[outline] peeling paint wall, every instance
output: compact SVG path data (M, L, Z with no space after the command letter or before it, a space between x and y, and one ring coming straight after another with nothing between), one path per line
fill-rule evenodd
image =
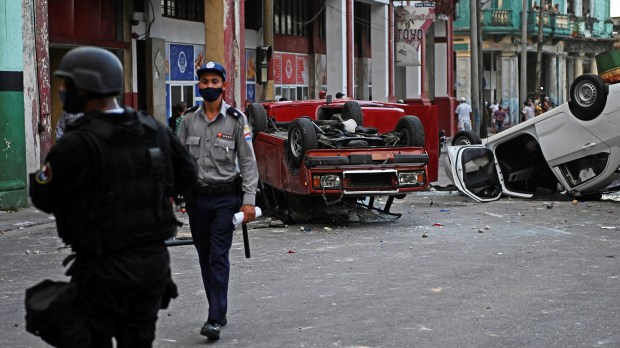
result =
M38 90L39 96L38 100L39 108L37 130L40 137L40 160L43 161L53 144L51 118L50 91L50 80L49 47L48 14L47 0L34 0L34 22L36 59L36 65L38 81Z
M34 0L22 0L23 27L23 35L24 87L25 137L26 147L26 154L27 174L36 171L40 166L40 146L39 137L37 131L39 108L38 101L39 97L37 80L36 57L34 22Z

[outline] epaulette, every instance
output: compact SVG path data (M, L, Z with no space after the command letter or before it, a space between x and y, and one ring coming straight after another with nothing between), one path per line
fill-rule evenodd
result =
M243 114L238 110L233 107L229 107L226 111L226 115L227 114L236 118L237 119L239 119Z

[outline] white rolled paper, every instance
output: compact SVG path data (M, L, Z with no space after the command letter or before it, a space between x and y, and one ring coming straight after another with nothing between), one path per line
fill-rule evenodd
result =
M239 212L233 215L233 224L236 225L241 224L243 221L244 217L244 213L243 212ZM262 216L262 212L260 207L256 206L255 208L255 212L256 218Z

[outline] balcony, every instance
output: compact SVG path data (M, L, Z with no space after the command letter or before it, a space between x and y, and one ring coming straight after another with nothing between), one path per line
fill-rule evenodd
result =
M543 25L543 33L546 38L562 39L571 37L590 38L609 38L611 31L611 24L601 19L592 18L587 26L585 18L572 17L567 14L558 14L547 12L542 13ZM497 38L507 35L521 35L521 17L522 11L508 8L486 8L481 11L482 32L484 36L494 36ZM537 36L538 32L539 13L536 11L527 11L527 36L532 37ZM461 32L465 34L469 32L469 18L468 13L464 16L461 16L456 20L454 29L457 34Z
M568 37L573 36L574 23L570 16L566 14L542 13L543 25L543 33L545 36L564 37ZM528 27L528 35L532 36L536 36L538 32L538 26L540 21L540 17L538 11L528 11L528 21L527 19Z
M482 29L485 34L491 33L504 34L508 34L517 31L520 26L520 23L514 23L516 18L518 21L518 14L515 19L515 13L512 9L496 9L490 8L482 10Z

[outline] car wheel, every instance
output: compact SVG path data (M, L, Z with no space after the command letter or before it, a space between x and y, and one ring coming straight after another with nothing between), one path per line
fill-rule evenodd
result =
M477 134L472 131L459 131L452 139L452 143L451 141L452 146L465 145L481 144L482 143L480 138Z
M258 103L253 103L248 106L246 111L248 120L252 128L253 134L254 136L260 132L264 131L268 126L268 119L266 111L262 105Z
M594 119L599 116L605 107L608 93L608 88L602 79L598 75L592 74L585 74L576 78L571 85L569 107L573 115L577 118L584 121L589 121Z
M351 119L355 121L358 126L363 126L363 116L361 106L355 101L349 101L344 104L342 111L342 117L343 121Z
M403 136L397 144L406 146L425 147L425 136L423 124L417 116L408 115L399 119L395 127L395 131L404 133L404 139Z
M307 118L297 118L290 124L288 134L288 149L287 153L289 153L291 157L291 161L294 166L299 166L302 162L306 151L314 149L317 147L317 140L316 133L313 122Z

